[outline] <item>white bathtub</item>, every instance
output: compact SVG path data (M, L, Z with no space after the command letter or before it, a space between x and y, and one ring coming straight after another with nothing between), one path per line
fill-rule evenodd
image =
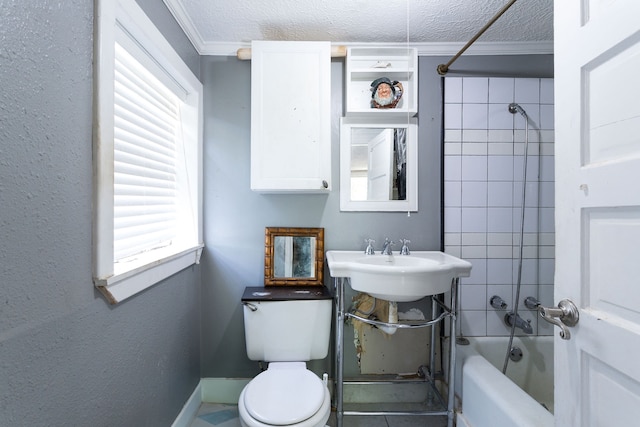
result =
M523 357L519 362L509 361L506 377L501 373L508 344L508 337L469 337L470 345L457 345L456 391L462 402L456 416L457 427L481 427L485 426L498 427L540 427L553 426L553 337L514 337L513 346L522 349Z

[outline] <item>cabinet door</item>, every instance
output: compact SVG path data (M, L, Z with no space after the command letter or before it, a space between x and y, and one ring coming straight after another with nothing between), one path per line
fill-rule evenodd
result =
M252 125L251 136L251 188L256 191L271 192L329 192L331 183L330 72L330 57L331 47L329 42L289 42L253 41L252 45L251 114Z

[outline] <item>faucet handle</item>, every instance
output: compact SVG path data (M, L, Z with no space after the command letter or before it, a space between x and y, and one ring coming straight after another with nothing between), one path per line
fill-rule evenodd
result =
M410 251L408 245L411 241L407 239L402 239L402 238L398 240L402 243L402 246L400 252L401 255L410 255Z
M507 304L501 297L497 295L493 295L490 299L490 305L495 309L504 310L507 308Z
M532 296L529 296L525 298L524 303L525 307L530 310L537 310L538 308L541 304L536 298Z
M365 254L367 255L371 255L375 254L374 248L373 248L372 244L375 243L375 240L371 239L364 239L364 242L367 243L367 246L365 250Z

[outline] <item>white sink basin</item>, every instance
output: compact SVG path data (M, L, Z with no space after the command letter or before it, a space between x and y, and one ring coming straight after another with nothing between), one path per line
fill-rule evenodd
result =
M326 256L331 277L349 277L352 289L367 293L376 298L392 301L403 302L415 301L427 296L443 293L450 290L452 279L459 277L468 277L472 267L471 263L439 251L412 251L410 255L366 255L360 251L327 251Z

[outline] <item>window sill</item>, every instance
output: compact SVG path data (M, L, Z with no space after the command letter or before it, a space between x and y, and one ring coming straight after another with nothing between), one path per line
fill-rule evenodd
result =
M200 244L192 248L168 256L156 261L148 263L120 274L115 274L107 278L94 278L94 284L111 304L117 304L134 295L150 287L176 273L194 264L199 264L200 258L204 245Z

